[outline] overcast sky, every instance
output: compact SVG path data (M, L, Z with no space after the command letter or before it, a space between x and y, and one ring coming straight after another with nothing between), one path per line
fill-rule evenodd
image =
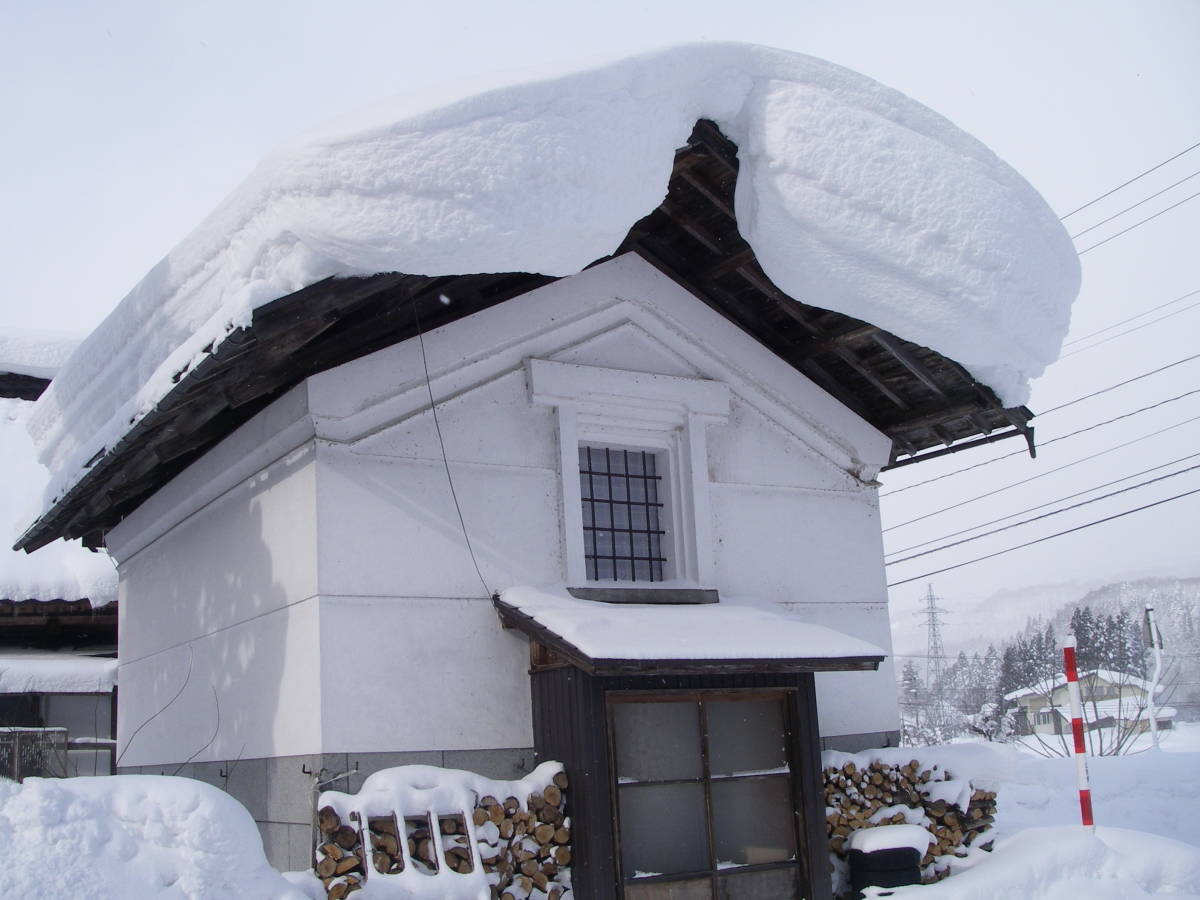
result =
M395 93L442 92L448 82L506 82L524 70L606 58L686 40L741 39L802 51L854 68L925 103L991 146L1064 214L1200 140L1200 2L1165 2L802 2L627 2L405 3L106 2L65 5L6 0L0 12L0 107L3 111L0 325L86 332L276 144L327 120ZM896 551L1200 451L1200 421L1055 473L1047 470L1200 415L1200 393L1046 447L1035 462L1019 456L883 498L887 549ZM1142 513L892 589L898 620L903 621L930 581L952 611L950 635L959 638L981 629L970 611L997 588L1161 572L1200 574L1199 493ZM1087 253L1069 341L1200 288L1199 198ZM1147 326L1092 349L1082 340L1036 384L1031 407L1037 412L1200 351L1198 295L1124 327ZM1199 487L1199 470L950 550L889 567L889 581L905 579ZM1199 359L1035 421L1040 443L1200 386ZM1072 235L1200 169L1199 149L1067 221ZM884 493L1020 448L1009 443L885 474ZM1199 176L1078 239L1080 250L1200 190ZM1042 472L1038 480L913 524L900 523ZM1199 457L1146 475L1152 477L1200 463Z

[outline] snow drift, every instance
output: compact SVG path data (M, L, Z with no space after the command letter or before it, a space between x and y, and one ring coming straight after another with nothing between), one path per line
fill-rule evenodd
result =
M614 251L633 223L656 207L664 196L675 153L699 118L710 118L740 147L736 207L740 229L774 283L799 300L857 317L952 357L1011 404L1024 403L1029 381L1056 357L1080 278L1076 253L1056 217L1030 185L977 141L919 103L854 72L811 57L762 47L717 43L678 47L566 76L494 90L431 110L391 103L325 133L291 143L266 158L245 182L143 279L78 351L53 383L31 424L43 462L57 474L48 501L78 480L88 459L114 444L171 389L173 377L250 319L254 308L324 278L394 271L430 275L517 271L565 276Z
M301 899L305 896L267 865L257 827L246 810L218 788L190 779L161 776L107 776L64 779L28 779L22 784L0 780L0 895L7 897L88 898L95 900L241 897Z

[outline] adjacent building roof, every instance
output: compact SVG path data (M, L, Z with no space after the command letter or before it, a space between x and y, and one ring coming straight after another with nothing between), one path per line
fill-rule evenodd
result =
M639 674L676 674L692 672L744 673L770 671L796 672L877 669L886 652L871 643L769 608L726 601L715 603L654 604L612 603L573 598L565 588L514 587L502 592L494 601L504 626L516 628L581 670L596 675Z
M1150 690L1151 682L1133 674L1104 669L1094 669L1080 673L1078 679L1081 683L1095 680L1103 681L1116 686L1128 686L1146 692ZM1053 678L1033 687L1024 687L1004 694L1004 700L1015 700L1022 697L1048 694L1067 685L1066 674L1059 672ZM1163 691L1164 685L1157 685L1156 693Z
M204 450L302 378L501 301L617 253L639 253L894 439L896 462L1020 434L1031 442L1026 384L1056 357L1078 282L1078 260L1059 221L1030 186L982 145L924 107L855 73L808 57L756 47L717 44L678 48L567 77L493 91L434 110L381 113L281 149L138 285L83 346L41 402L33 429L55 477L43 515L19 542L31 550L63 535L93 542Z

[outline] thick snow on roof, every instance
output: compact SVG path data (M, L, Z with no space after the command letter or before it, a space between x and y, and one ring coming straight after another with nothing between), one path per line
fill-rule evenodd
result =
M575 599L562 588L513 587L501 592L501 600L530 617L593 659L666 660L775 659L827 659L887 656L886 652L873 644L820 625L807 623L780 610L746 604L724 598L717 604L676 605L616 604Z
M714 43L678 47L566 76L494 90L432 110L392 103L322 134L296 141L269 155L242 185L143 279L80 349L43 398L32 426L42 460L56 473L52 496L70 487L91 458L114 443L170 390L173 380L236 327L249 323L254 308L329 276L399 272L432 275L519 271L565 276L614 251L631 226L663 200L674 158L699 118L710 118L740 147L736 210L740 228L773 282L796 299L857 317L956 359L1011 405L1026 401L1028 381L1056 358L1079 282L1078 260L1065 230L1035 190L986 147L922 105L859 74L809 56L749 45Z
M1105 669L1094 669L1079 673L1078 678L1081 683L1093 680L1102 681L1112 685L1138 689L1146 693L1150 690L1151 682L1136 675ZM1018 689L1004 694L1004 700L1012 700L1031 695L1044 695L1065 686L1067 682L1065 674L1059 671L1052 679L1045 679L1037 685ZM1164 685L1159 684L1156 689L1156 693L1164 691Z
M90 599L94 607L104 605L115 599L117 580L113 563L104 553L92 553L77 542L58 541L31 555L9 549L22 530L37 515L49 474L37 461L33 445L25 426L34 403L0 397L0 529L5 540L0 550L0 599L23 600Z
M86 656L73 653L23 650L19 651L5 650L0 652L0 694L29 693L103 693L111 691L116 684L118 664L116 659Z
M50 331L15 329L0 329L0 373L5 372L49 379L53 377L80 342L80 337Z

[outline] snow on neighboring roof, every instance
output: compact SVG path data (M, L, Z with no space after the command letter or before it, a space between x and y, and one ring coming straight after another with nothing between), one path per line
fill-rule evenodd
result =
M98 777L28 778L22 784L0 778L0 874L4 896L12 898L138 898L144 900L241 897L280 900L303 900L307 895L270 867L264 855L261 834L246 809L222 789L190 778L153 775L119 775Z
M34 404L16 399L0 398L0 528L6 541L0 549L0 599L21 600L76 600L88 598L95 607L106 605L116 598L116 571L106 554L90 552L77 542L58 541L33 554L8 549L38 511L49 475L38 462L25 424Z
M177 375L196 363L263 304L325 278L396 271L423 276L518 271L569 275L615 250L632 225L662 202L675 155L699 118L711 118L740 149L735 213L766 274L785 292L807 303L855 316L955 359L1013 406L1026 401L1029 383L1057 356L1079 280L1079 262L1063 226L1034 189L986 147L922 105L857 73L811 57L752 45L707 43L650 53L580 73L494 90L432 110L394 102L328 132L292 142L268 156L242 185L138 283L63 369L40 402L32 427L42 460L56 473L47 505L76 483L90 460L114 444L170 390Z
M1137 688L1144 692L1150 691L1151 682L1135 675L1106 669L1094 669L1079 673L1078 677L1081 683L1094 679L1116 686ZM1010 701L1027 696L1044 695L1067 685L1065 673L1059 672L1051 679L1045 680L1035 686L1016 689L1005 694L1004 699ZM1157 694L1166 687L1160 683L1155 690Z
M57 332L20 329L0 329L0 373L11 373L49 379L53 377L80 342L80 337Z
M1131 697L1120 700L1084 701L1082 704L1087 721L1094 721L1107 718L1130 720L1149 715L1147 706L1136 702ZM1174 718L1178 711L1172 706L1155 706L1155 718L1160 721ZM1071 717L1069 709L1057 706L1050 708L1064 719L1069 721Z
M527 615L593 660L831 659L887 656L884 650L865 641L817 624L807 623L777 608L761 607L723 598L719 603L668 605L609 603L576 599L562 587L514 587L501 591L501 601Z
M0 651L0 694L39 693L107 693L116 686L118 663L117 659L87 656L65 652L14 651Z

